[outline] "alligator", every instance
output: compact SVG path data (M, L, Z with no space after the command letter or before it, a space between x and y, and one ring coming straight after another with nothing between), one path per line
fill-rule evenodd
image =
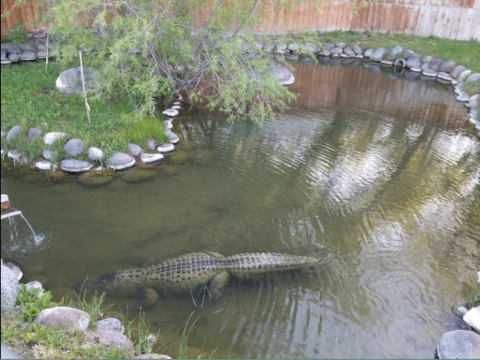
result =
M227 256L214 252L207 251L186 254L148 267L123 270L105 274L97 278L88 279L74 287L78 290L101 290L114 295L129 296L129 295L149 297L149 293L154 295L150 303L157 301L159 293L165 295L183 293L192 293L207 289L211 298L218 298L231 277L242 279L251 279L263 277L269 274L299 270L314 267L322 262L321 258L307 257L276 253L246 253Z

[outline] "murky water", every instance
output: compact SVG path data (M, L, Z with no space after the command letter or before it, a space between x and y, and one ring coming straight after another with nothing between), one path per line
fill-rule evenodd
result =
M86 277L200 250L211 250L226 254L259 251L273 251L307 255L317 246L327 247L335 257L325 271L315 274L291 274L254 283L231 281L220 304L195 304L189 297L162 299L146 313L151 324L170 344L164 351L173 355L189 314L199 318L188 342L191 356L200 351L216 357L247 358L350 358L374 357L431 358L439 335L459 325L449 311L451 304L468 295L480 265L480 142L463 126L464 108L455 101L450 86L395 75L392 70L368 69L357 63L347 66L297 64L295 91L301 94L290 110L260 129L249 123L230 125L218 117L195 111L174 121L175 131L183 139L175 154L154 170L149 181L133 184L122 181L123 174L103 187L85 187L74 177L45 182L42 175L2 171L2 193L7 193L15 207L22 210L39 235L35 240L22 220L2 223L2 256L15 258L24 265L27 278L40 277L58 298L68 291L69 285ZM116 304L133 306L135 300L115 299Z

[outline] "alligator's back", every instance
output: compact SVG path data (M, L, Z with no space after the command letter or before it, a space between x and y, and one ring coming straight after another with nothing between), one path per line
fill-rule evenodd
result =
M302 269L319 263L320 259L315 258L276 253L246 253L244 254L239 254L226 257L222 262L225 269L233 276L244 279L259 277L272 273L291 271Z

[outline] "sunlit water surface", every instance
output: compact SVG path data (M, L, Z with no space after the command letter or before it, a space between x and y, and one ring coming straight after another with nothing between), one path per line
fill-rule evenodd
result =
M243 121L230 126L221 118L194 110L174 121L174 131L183 139L175 153L155 169L150 180L135 185L122 180L122 173L106 186L96 188L84 187L75 176L53 181L42 175L2 170L1 191L8 194L15 208L21 209L38 234L35 239L21 219L2 223L2 256L14 258L24 265L27 281L39 277L58 299L69 291L70 285L89 276L159 261L188 252L210 250L228 255L241 252L272 251L303 255L312 254L315 248L327 247L334 257L324 272L291 274L252 283L230 282L220 304L203 303L198 297L195 305L190 297L161 299L146 313L154 331L159 331L167 345L162 351L175 356L184 325L191 312L198 320L188 340L191 357L204 352L206 357L265 358L433 357L436 340L445 332L460 325L450 313L451 304L468 295L480 264L480 143L464 124L465 108L455 101L451 87L434 82L395 75L391 69L367 69L359 63L341 67L332 64L296 64L297 82L290 88L300 95L289 110L261 128ZM134 307L135 299L110 299L118 305ZM114 307L107 315L116 315Z

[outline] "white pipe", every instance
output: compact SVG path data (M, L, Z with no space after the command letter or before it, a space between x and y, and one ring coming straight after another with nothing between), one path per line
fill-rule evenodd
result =
M12 217L18 215L22 215L22 212L20 211L14 211L6 214L2 214L1 216L1 220L5 220L4 219Z

